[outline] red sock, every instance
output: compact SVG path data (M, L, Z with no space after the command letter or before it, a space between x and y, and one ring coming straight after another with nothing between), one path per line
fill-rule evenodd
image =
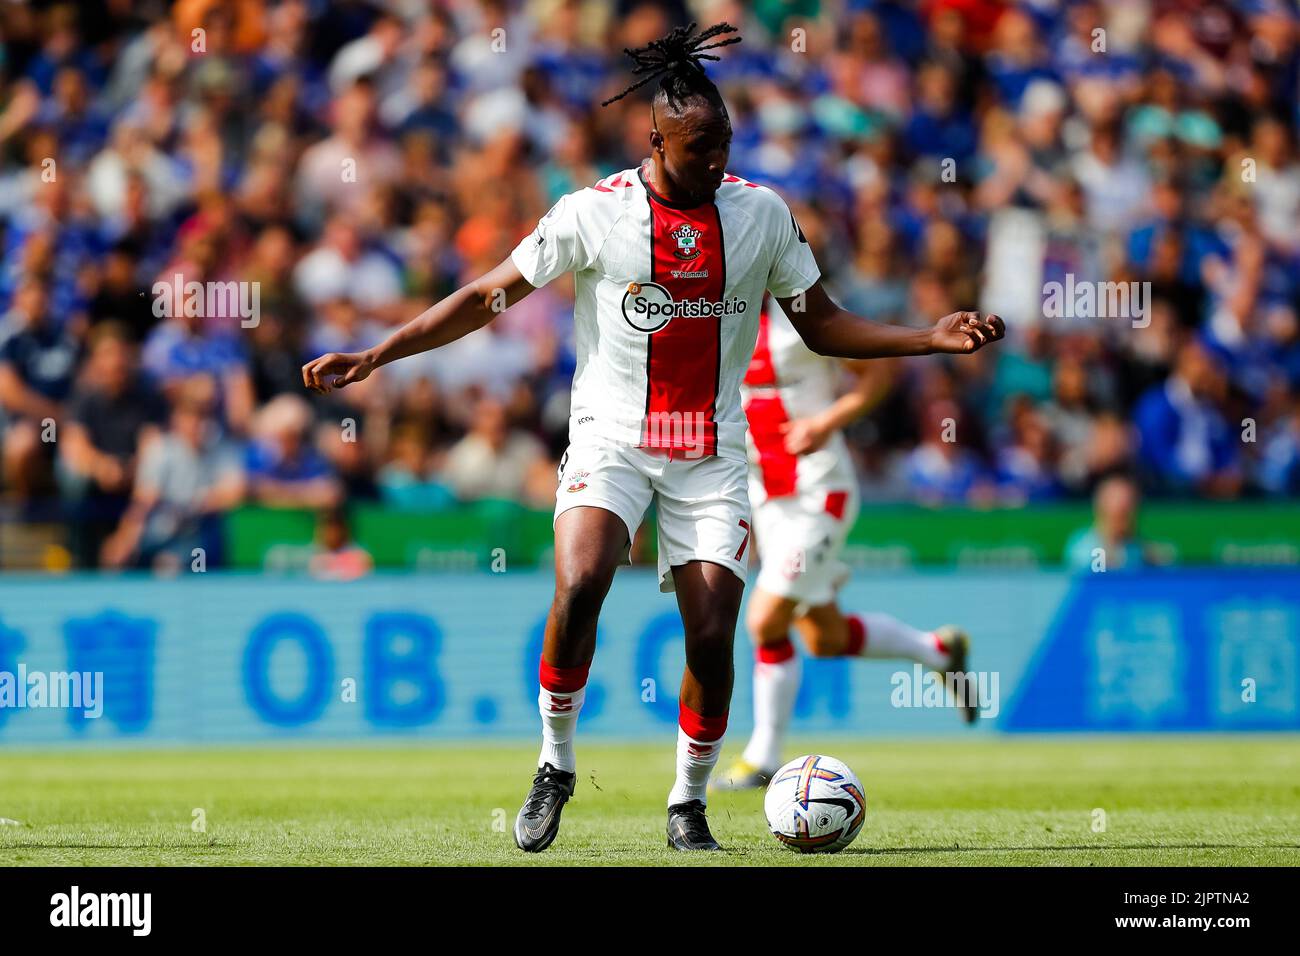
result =
M579 667L567 668L554 667L541 660L539 670L540 689L538 703L542 724L542 745L538 760L538 767L549 764L557 769L572 773L576 771L573 739L579 714L585 700L585 688L590 664Z
M715 717L706 717L694 711L683 703L679 703L679 731L676 752L676 778L668 799L668 806L695 800L707 803L707 781L720 753L722 740L727 726L727 714Z
M728 713L715 717L706 717L696 712L683 703L679 703L679 728L692 740L702 742L711 742L719 740L724 736L728 721Z
M781 642L770 645L759 645L756 650L756 660L762 663L775 664L783 663L793 657L795 653L794 647L789 639L785 638Z
M549 691L562 693L573 692L585 687L591 663L579 667L567 668L557 667L546 663L544 659L540 661L539 680L541 687Z
M851 615L847 617L848 631L848 638L843 656L860 656L866 643L866 627L862 619L856 615Z

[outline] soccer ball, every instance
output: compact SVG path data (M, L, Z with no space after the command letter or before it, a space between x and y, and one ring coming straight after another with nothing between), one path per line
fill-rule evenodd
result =
M856 837L865 821L866 797L860 782L852 770L839 760L824 755L805 755L790 761L774 774L765 794L764 808L770 830L777 839L789 848L807 853L834 853L849 845Z

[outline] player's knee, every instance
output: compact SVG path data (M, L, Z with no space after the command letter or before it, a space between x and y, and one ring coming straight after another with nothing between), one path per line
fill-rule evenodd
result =
M724 650L730 647L734 634L734 621L727 621L720 615L716 617L710 617L694 625L688 637L691 643L714 649Z
M712 616L694 623L686 634L686 656L688 665L697 678L707 682L708 676L720 676L729 674L733 659L734 621L724 620L722 615Z
M706 687L714 687L730 683L733 676L733 662L731 650L716 643L701 642L689 647L686 656L686 663L691 673L700 684Z
M562 624L581 626L595 622L610 584L610 574L593 568L580 570L557 581L553 606L556 617Z
M754 643L760 646L771 646L787 640L789 635L789 622L769 608L761 608L752 602L746 614L746 628Z

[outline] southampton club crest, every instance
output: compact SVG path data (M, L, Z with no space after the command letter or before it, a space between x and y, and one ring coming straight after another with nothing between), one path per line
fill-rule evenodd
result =
M698 242L701 231L684 222L676 229L671 232L670 236L676 240L677 247L674 251L675 257L682 260L694 260L700 253Z
M586 480L589 476L589 472L583 470L579 470L572 473L568 476L570 482L566 490L570 493L575 493L584 490L588 485Z

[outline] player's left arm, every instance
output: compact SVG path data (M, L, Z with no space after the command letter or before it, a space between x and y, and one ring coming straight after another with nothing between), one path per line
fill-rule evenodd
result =
M939 353L962 354L973 353L987 344L1005 337L1005 327L1001 318L991 314L986 316L974 311L956 312L941 318L930 328L915 329L875 322L849 312L835 305L818 280L803 294L777 300L806 345L818 354L853 359L866 359L923 355Z

